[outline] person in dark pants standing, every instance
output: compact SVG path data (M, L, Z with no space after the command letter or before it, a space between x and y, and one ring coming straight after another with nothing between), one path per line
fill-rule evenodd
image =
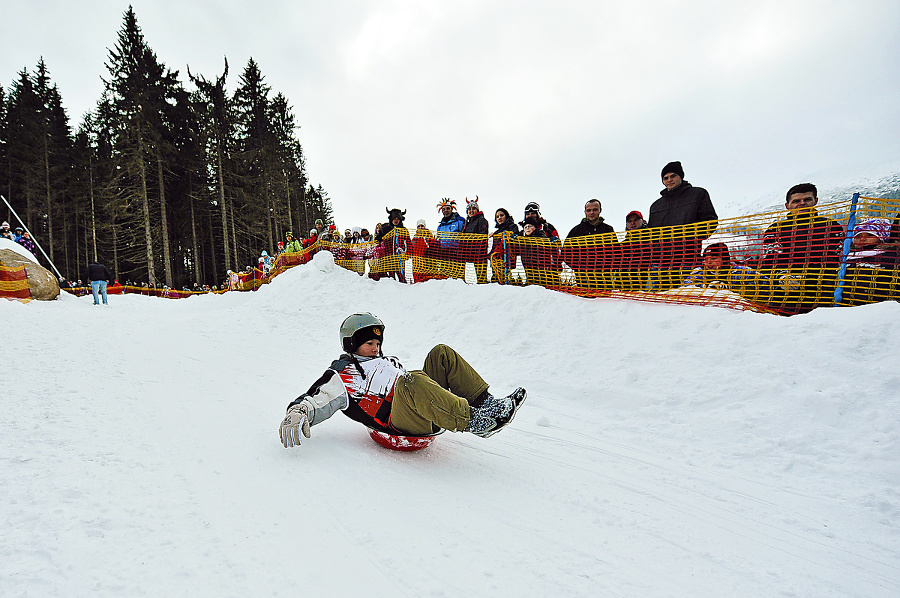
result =
M99 305L99 299L98 292L102 296L103 304L108 306L107 295L107 284L114 278L106 266L94 261L89 264L85 274L85 279L89 281L91 285L94 301L94 305Z

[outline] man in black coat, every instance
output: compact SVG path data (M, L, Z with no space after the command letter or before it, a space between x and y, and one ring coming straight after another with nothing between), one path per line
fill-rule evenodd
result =
M114 278L106 266L94 261L89 264L84 277L91 285L94 301L94 305L99 305L99 299L98 292L102 297L104 305L108 305L107 296L107 284Z
M709 194L705 189L693 186L688 182L684 180L684 172L680 161L668 163L662 170L662 180L665 187L661 192L661 197L654 202L650 208L648 226L651 228L669 226L687 225L710 221L716 221L718 217L711 201ZM715 231L715 224L707 236Z
M660 271L660 280L656 290L677 287L687 274L681 270L689 270L701 262L700 251L702 241L716 231L718 218L707 190L692 185L684 179L684 172L680 161L668 163L661 171L662 181L665 187L661 192L661 197L650 206L648 227L652 229L667 227L682 227L677 229L665 231L653 231L655 239L653 261ZM663 236L666 240L660 241Z
M576 285L581 288L600 288L613 289L613 283L610 271L616 268L617 259L616 250L618 243L613 227L605 222L600 215L602 208L600 201L596 199L589 199L584 206L585 218L569 232L562 249L562 260L576 272ZM573 241L578 238L602 234L606 236L591 240L583 239L579 241Z

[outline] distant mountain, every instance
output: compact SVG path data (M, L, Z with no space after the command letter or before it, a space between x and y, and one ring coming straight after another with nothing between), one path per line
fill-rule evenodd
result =
M819 203L826 203L850 198L855 193L869 197L894 199L900 212L900 174L895 163L886 168L870 169L871 174L861 176L858 171L854 173L839 172L818 173L812 176L801 177L798 182L809 181L815 183L819 192ZM754 200L737 201L725 205L722 212L731 216L740 216L784 210L784 193L790 185L782 191L769 193ZM846 181L855 181L849 185Z

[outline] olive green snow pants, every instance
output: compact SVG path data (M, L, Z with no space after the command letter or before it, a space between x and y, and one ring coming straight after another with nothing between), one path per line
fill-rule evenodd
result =
M460 432L468 425L470 418L470 408L469 401L475 399L488 389L488 385L480 376L458 353L448 346L441 344L434 347L426 358L423 370L411 371L399 378L395 386L389 423L398 430L411 434L432 434L442 428Z

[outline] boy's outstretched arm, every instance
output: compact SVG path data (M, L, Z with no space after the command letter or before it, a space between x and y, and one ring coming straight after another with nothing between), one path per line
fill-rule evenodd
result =
M279 427L279 437L284 447L288 448L301 445L302 441L300 434L310 439L310 426L318 424L327 419L339 410L345 409L349 404L349 397L339 375L335 370L329 369L312 385L308 391L293 401L288 406L286 414Z

